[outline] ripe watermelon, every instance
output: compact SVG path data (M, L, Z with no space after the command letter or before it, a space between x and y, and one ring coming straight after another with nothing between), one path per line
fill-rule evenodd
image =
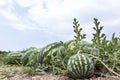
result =
M68 41L67 41L63 44L67 45L70 50L72 50L76 47L79 48L83 46L89 46L90 44L85 41L80 41L77 45L75 40L70 40Z
M37 57L39 63L42 64L50 64L50 59L51 61L52 56L56 56L57 54L58 49L62 44L62 42L55 42L53 43L52 43L48 45L41 49L41 51L38 55L38 59Z
M35 48L31 48L27 50L26 51L23 55L22 54L21 61L22 65L26 66L31 65L32 65L37 61L37 57L36 56L39 51L40 53L40 49Z
M70 77L75 78L87 78L91 77L94 73L94 65L90 58L86 55L88 54L83 54L78 52L78 53L70 57L68 61L67 67L68 73L70 76Z
M17 65L21 64L21 60L20 62L21 56L24 54L22 53L17 52L15 53L11 53L7 54L7 55L4 60L5 62L5 64L16 65Z

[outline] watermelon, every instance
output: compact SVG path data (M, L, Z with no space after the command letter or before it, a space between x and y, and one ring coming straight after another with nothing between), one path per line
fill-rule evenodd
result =
M79 48L83 46L90 46L90 44L85 41L80 41L77 45L75 40L70 40L68 41L67 41L63 44L67 45L70 50L72 50L76 47Z
M20 62L21 56L24 54L22 53L17 52L15 53L11 53L7 54L7 55L4 60L5 60L5 64L16 65L17 65L21 64L21 60Z
M86 78L90 78L94 73L94 65L90 58L86 55L88 54L83 53L79 53L78 51L78 53L70 57L68 61L67 67L68 73L70 76L70 77L75 78L80 78L81 79Z
M52 43L48 45L41 49L41 51L38 55L38 59L37 57L39 63L42 64L50 64L50 59L51 61L52 56L56 56L57 54L57 52L59 48L62 44L62 42L56 42Z
M21 61L22 65L27 66L28 65L32 65L33 63L31 62L34 62L35 63L37 59L35 58L38 58L34 56L36 56L39 51L40 53L40 50L36 48L31 48L27 50L26 51L23 55L22 54Z

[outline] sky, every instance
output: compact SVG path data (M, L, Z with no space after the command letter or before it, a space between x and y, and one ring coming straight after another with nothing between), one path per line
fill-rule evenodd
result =
M10 50L14 51L21 50L31 47L35 47L40 48L46 45L54 42L65 41L71 40L74 39L73 26L73 19L76 18L78 19L80 24L83 29L82 33L88 34L87 35L86 41L90 42L92 38L92 34L96 31L93 31L94 24L93 22L93 18L97 18L101 23L100 25L104 27L102 32L106 34L108 39L110 39L112 34L115 32L118 36L120 32L120 0L0 0L0 46L0 50Z

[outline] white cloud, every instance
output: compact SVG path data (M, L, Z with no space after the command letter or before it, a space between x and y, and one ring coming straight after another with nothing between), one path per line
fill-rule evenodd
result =
M23 30L21 31L26 30L34 30L35 28L24 24L18 23L14 23L16 24L11 24L12 27L18 30Z
M0 6L5 5L6 1L5 3L5 0L0 0Z
M8 2L4 0L1 0L1 5L6 5L6 4L10 6L9 9L0 9L0 15L4 16L6 19L10 21L13 26L15 26L14 28L20 30L35 30L37 29L45 32L48 33L60 35L63 34L67 34L71 32L72 30L72 19L77 16L80 21L81 26L88 25L92 25L87 23L92 23L93 21L88 22L88 20L91 18L97 17L102 19L107 26L112 25L112 26L117 25L115 26L119 25L119 23L120 19L116 19L113 17L120 16L120 11L116 10L120 8L119 3L120 1L118 0L106 0L108 1L100 0L92 0L94 1L86 0L49 0L33 0L35 1L29 0L15 0L17 1L9 0ZM29 7L27 11L25 12L28 12L26 16L23 16L19 14L15 14L15 13L11 11L16 7L12 4L16 4L16 3L21 7L23 7L23 9L27 7ZM91 31L88 27L84 27L87 34ZM22 23L20 24L17 23ZM15 25L19 25L17 26ZM81 23L82 22L84 23Z
M120 18L116 18L114 19L115 18L107 20L101 23L103 23L103 24L108 26L109 27L116 26L120 27L117 25L120 25Z
M11 21L17 21L18 20L18 16L13 12L12 13L12 9L14 9L15 5L14 7L13 3L14 5L13 0L0 0L0 16L3 16L6 20Z
M40 3L40 0L33 0L35 1L31 0L16 0L17 4L21 6L22 7L32 7L30 6L37 4L35 3Z
M40 44L43 45L47 42L58 40L61 40L66 41L72 39L73 39L74 34L72 25L73 27L72 21L73 23L73 18L76 17L81 25L83 29L83 33L86 33L87 35L87 41L90 41L94 32L92 28L94 26L93 19L94 17L98 18L101 23L101 25L105 26L103 32L107 33L107 37L111 37L110 35L114 32L119 32L120 28L119 26L120 24L120 10L119 12L120 6L120 0L0 0L0 20L2 20L2 22L6 24L6 25L2 24L3 27L7 25L10 27L11 27L17 30L24 31L29 30L27 31L32 30L36 31L35 35L40 35L40 36L42 40L38 39L42 42L44 41L45 42ZM23 43L21 47L22 47L23 49ZM31 36L29 37L26 38L31 38ZM14 44L16 43L12 43L10 44ZM25 44L24 45L28 45L27 46L29 45ZM36 37L32 38L33 39ZM22 39L21 42L22 44ZM34 43L29 43L32 44Z
M6 0L8 1L4 0L0 0L0 6L6 6L12 2L12 0Z
M17 21L18 20L18 16L17 16L13 13L8 10L0 9L0 15L7 19L7 20L12 21Z

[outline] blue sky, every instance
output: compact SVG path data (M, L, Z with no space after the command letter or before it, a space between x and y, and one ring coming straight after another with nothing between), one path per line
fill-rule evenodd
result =
M73 18L77 18L78 19L80 24L83 29L83 33L87 33L87 37L86 41L90 41L92 37L93 32L92 27L94 26L93 22L93 18L98 18L101 23L102 26L104 26L103 32L106 33L107 37L110 38L112 33L115 32L118 36L120 32L120 1L118 0L0 0L0 46L0 50L14 50L12 51L21 50L34 46L39 48L53 42L63 41L67 41L73 39L74 39L73 26L72 21L73 23Z

